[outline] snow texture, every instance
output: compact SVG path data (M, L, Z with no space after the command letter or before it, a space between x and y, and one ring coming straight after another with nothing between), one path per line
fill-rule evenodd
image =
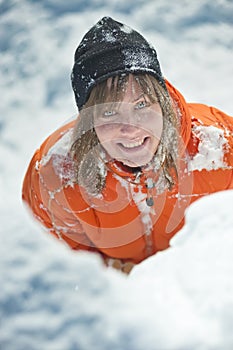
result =
M213 126L196 126L193 130L195 136L199 139L198 152L189 163L189 171L199 170L200 171L204 169L209 170L215 170L221 168L227 168L226 164L224 162L224 154L226 151L227 141L224 135L224 131L220 129Z
M232 213L233 191L217 193L196 202L189 208L185 227L172 239L171 248L154 256L137 266L128 277L116 271L104 267L98 256L88 253L74 252L44 232L38 223L33 220L21 202L21 186L28 163L35 150L48 135L76 113L75 103L70 84L70 74L75 49L87 30L102 17L108 15L140 31L156 48L164 75L184 94L187 100L209 104L232 114L232 94L233 2L225 0L201 0L193 2L186 0L175 2L168 0L137 0L133 1L115 0L109 2L98 0L84 1L64 0L1 0L0 5L1 28L0 35L1 58L0 177L1 240L0 249L0 348L4 350L110 350L228 350L233 348L233 258ZM216 167L222 164L222 152L214 153L214 146L209 159L215 154ZM217 139L210 139L220 147L224 147L224 139L213 133ZM192 166L199 167L203 165L202 159L195 158ZM205 154L206 140L204 136L200 156ZM195 131L202 135L203 130L199 128Z
M143 64L143 68L144 66L146 71L146 66L151 65L152 61L151 56L149 56L144 52L140 51L142 50L138 48L130 49L128 48L123 50L124 58L124 63L125 67L130 67L131 70L134 71L138 70ZM153 72L153 70L148 68L147 70L149 73L149 71Z
M46 155L42 158L41 162L40 162L42 166L45 166L50 160L53 155L64 157L67 156L68 150L70 149L72 140L72 134L73 130L72 128L62 135L61 136L59 140L50 148Z

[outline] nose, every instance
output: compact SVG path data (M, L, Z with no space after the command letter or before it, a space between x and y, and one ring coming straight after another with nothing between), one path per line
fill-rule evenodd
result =
M140 132L139 128L133 125L133 123L127 122L123 123L121 123L120 128L120 132L125 135L130 135L131 137L136 135Z
M131 104L123 104L123 106L121 106L121 117L120 130L122 134L128 134L132 135L136 134L139 130L137 124L136 126L135 113Z

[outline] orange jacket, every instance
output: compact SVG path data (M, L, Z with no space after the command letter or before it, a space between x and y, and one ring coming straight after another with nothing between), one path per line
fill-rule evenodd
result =
M52 234L65 241L74 249L97 251L104 257L109 257L137 263L156 252L168 248L170 239L183 227L185 209L194 201L203 196L218 191L233 188L233 118L214 108L199 104L187 104L181 94L167 82L168 90L174 101L178 105L181 116L181 134L183 141L183 152L178 184L171 190L158 195L150 190L154 198L154 206L150 207L146 205L147 191L145 181L147 174L143 174L138 183L132 174L127 173L115 163L108 164L108 170L106 180L106 186L101 196L97 197L90 197L85 190L71 181L73 172L72 163L66 152L68 148L74 122L69 123L59 129L49 136L33 156L25 177L23 185L23 198L32 210L34 214L49 230Z

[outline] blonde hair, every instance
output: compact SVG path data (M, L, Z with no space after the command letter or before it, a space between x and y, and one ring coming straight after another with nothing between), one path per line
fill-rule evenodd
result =
M129 79L129 75L123 75L112 78L110 84L105 81L100 83L93 88L87 101L80 113L80 117L74 129L73 138L73 142L71 148L71 155L74 162L76 183L86 188L88 194L96 195L100 194L104 188L107 171L103 154L103 150L96 134L93 121L93 107L98 104L109 102L121 101ZM174 184L174 174L177 174L178 138L179 126L177 114L168 93L153 76L146 74L133 75L135 80L142 90L148 97L152 103L159 102L163 116L163 129L161 138L156 152L150 164L152 168L157 175L157 183L163 190L166 188L171 189Z

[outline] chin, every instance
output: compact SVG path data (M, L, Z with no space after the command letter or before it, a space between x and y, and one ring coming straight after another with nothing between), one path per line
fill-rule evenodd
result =
M141 167L147 166L150 162L151 162L152 158L148 159L142 160L141 161L137 160L133 161L125 160L126 159L120 160L124 165L125 165L132 168Z

